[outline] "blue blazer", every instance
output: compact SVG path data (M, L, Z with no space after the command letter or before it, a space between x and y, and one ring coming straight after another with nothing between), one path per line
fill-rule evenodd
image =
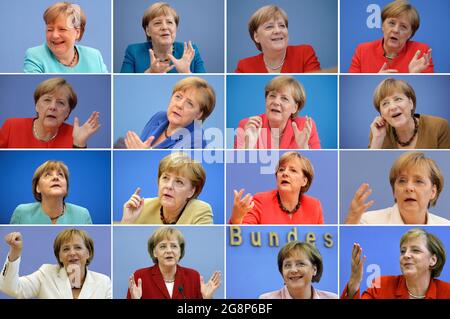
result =
M121 69L120 73L144 73L144 71L150 67L150 61L149 50L152 46L151 42L146 42L144 43L132 44L127 47L124 60ZM204 63L200 55L198 48L195 44L192 44L195 51L195 55L191 63L190 68L191 73L205 73ZM173 56L178 59L182 57L184 50L184 43L178 42L174 42L173 47ZM178 73L178 71L174 68L167 73Z

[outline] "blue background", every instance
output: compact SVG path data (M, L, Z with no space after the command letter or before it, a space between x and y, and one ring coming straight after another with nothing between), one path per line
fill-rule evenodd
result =
M176 42L186 42L191 41L197 45L204 63L207 73L220 73L224 72L224 4L223 0L191 0L189 1L177 0L164 1L174 8L180 18L176 38ZM142 26L142 18L146 9L157 1L139 0L128 1L126 0L114 0L114 72L120 72L126 48L130 44L146 42L146 36Z
M177 227L182 233L185 240L185 255L180 262L180 266L191 268L197 270L204 277L205 283L215 271L220 271L222 275L221 280L221 285L216 291L214 295L214 299L224 299L225 276L224 269L224 238L223 227L211 226L196 226L192 227L188 226L181 227ZM138 226L114 226L114 248L113 252L114 264L114 298L121 299L126 298L128 286L128 278L136 270L154 265L147 250L147 241L158 227Z
M375 200L374 204L368 211L381 209L393 206L395 202L391 186L389 180L389 173L394 161L404 152L400 151L375 151L368 150L364 151L340 151L340 222L344 222L351 201L356 191L363 182L368 183L373 190L367 201ZM435 206L430 208L430 212L450 220L450 201L448 200L450 191L448 185L450 178L450 153L447 151L425 151L425 156L432 158L437 164L441 171L444 177L444 187Z
M341 72L348 72L351 62L352 57L358 44L373 41L382 38L383 34L381 30L381 12L385 5L393 1L391 0L346 0L340 2L341 21L340 30L340 68ZM446 0L411 0L410 3L416 8L419 13L420 19L420 26L412 40L424 43L432 48L432 57L435 68L435 72L450 72L450 43L448 37L450 10L450 2ZM368 13L365 11L370 4L378 4L380 7L380 28L368 29L366 22L367 18L372 15L372 12Z
M308 227L302 226L265 227L263 226L240 226L243 243L239 246L230 246L230 228L227 226L227 298L257 298L263 293L281 289L284 284L282 276L278 270L277 257L279 251L287 242L287 235L293 228L297 228L298 241L306 241L306 234L311 232L315 234L316 238L315 245L321 254L323 261L323 271L321 279L318 283L311 283L317 289L333 292L339 295L338 288L338 246L337 227L323 226ZM259 232L261 237L262 247L257 247L251 245L251 232L255 233ZM279 234L279 247L273 246L269 246L269 232L273 232ZM323 234L330 233L334 242L331 248L325 248Z
M17 205L25 203L31 203L36 201L33 195L31 186L34 173L37 168L47 160L59 160L64 162L69 170L69 191L66 201L89 209L93 224L111 224L111 199L110 195L111 185L110 151L53 151L0 151L0 158L0 199L0 224L9 224L10 218Z
M11 73L22 73L25 53L28 48L37 46L46 42L45 37L46 26L43 19L43 15L46 9L57 2L56 0L18 0L16 1L0 1L0 19L1 23L0 34L0 39L2 39L2 48L0 51L0 72ZM86 23L85 32L80 42L76 42L82 45L92 47L100 51L107 69L111 72L111 0L78 0L74 3L80 5L86 16Z
M114 212L114 221L120 221L123 213L123 205L133 194L137 187L141 187L141 196L147 198L152 198L157 197L158 189L158 168L160 160L171 153L170 151L161 150L143 151L125 151L114 151L114 154ZM223 153L220 151L215 151L221 160L219 163L210 164L202 160L203 155L205 157L212 153L208 151L202 152L197 151L193 152L185 152L192 158L201 163L206 173L206 182L198 198L209 203L212 207L214 224L224 224L224 186Z
M110 76L106 75L65 75L61 76L72 86L77 96L78 101L76 106L66 121L67 124L73 125L73 120L76 115L79 119L82 126L94 110L100 112L100 120L101 128L88 139L88 148L110 148L111 142L111 103ZM0 111L0 125L3 125L4 121L9 118L34 118L36 115L34 99L34 92L36 88L41 82L59 76L35 75L0 75Z
M376 88L384 79L392 77L399 80L404 80L412 86L416 95L416 113L424 114L442 117L448 120L450 119L450 109L447 104L450 99L450 76L439 75L425 76L410 75L406 76L383 76L373 75L369 76L357 75L340 75L340 147L354 149L367 149L369 143L370 125L374 119L379 114L373 105L373 95Z
M338 15L337 4L337 0L278 0L274 1L260 0L247 1L237 0L227 0L227 69L229 73L234 72L240 59L258 55L260 52L256 47L249 34L248 29L248 21L255 11L266 5L273 4L282 8L288 16L289 26L289 45L309 44L314 48L322 69L327 68L337 67L337 50L338 46L337 35Z
M175 84L187 76L175 75L160 75L154 76L132 75L115 75L114 80L114 142L120 137L124 137L129 129L134 131L140 136L145 125L154 114L159 111L167 111L168 106L172 95L172 91ZM223 76L210 76L199 76L207 81L214 89L216 96L216 104L214 110L203 123L203 128L218 128L224 135L224 109ZM223 136L220 144L223 145ZM215 146L220 143L215 141Z
M363 250L363 253L367 258L364 264L364 272L361 284L361 292L367 289L367 276L373 274L373 270L367 273L367 266L371 264L376 264L380 266L381 276L390 275L401 275L399 262L400 254L400 237L410 229L415 228L410 226L398 226L394 227L384 226L345 226L340 228L340 293L342 293L350 277L351 269L351 254L353 243L359 243ZM435 227L419 227L437 236L443 243L447 252L450 246L450 234L447 227L433 226ZM443 280L449 283L450 279L450 274L447 258L447 263L444 267L441 274L437 279Z
M322 148L337 149L337 77L333 75L295 75L294 77L304 86L306 97L306 102L303 108L298 114L300 116L310 116L316 123L319 136ZM227 127L235 130L238 126L240 120L253 116L265 113L265 87L269 81L276 76L234 75L229 75L227 78ZM234 136L227 134L227 146L232 149L234 144Z
M230 217L234 199L233 190L245 189L245 194L250 193L253 195L258 192L264 192L276 189L276 184L275 169L279 158L285 151L281 152L276 157L277 151L258 151L245 152L246 157L246 163L235 163L239 161L238 154L244 155L244 151L227 151L227 187L226 185L227 223ZM337 170L338 164L337 151L301 151L300 153L309 159L314 169L315 174L311 185L306 195L312 196L320 200L322 206L325 224L337 224L338 194L338 187ZM270 157L266 158L267 154L272 154L274 158L272 162L273 167L268 174L262 174L260 169L264 167L266 171L271 166L266 162ZM252 160L254 156L259 156L257 164Z
M94 241L94 257L88 269L111 277L111 231L110 227L98 226L83 226L71 227L49 226L42 226L38 227L32 226L0 226L0 236L1 240L0 249L0 258L2 266L9 251L9 247L2 238L11 232L21 232L23 239L23 246L22 257L20 267L20 276L26 276L36 271L44 264L58 264L53 251L53 247L54 239L61 230L75 228L85 230ZM12 298L0 292L0 299L10 299Z

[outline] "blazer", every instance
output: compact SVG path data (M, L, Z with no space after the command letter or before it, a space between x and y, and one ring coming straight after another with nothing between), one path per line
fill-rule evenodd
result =
M320 70L320 64L312 46L308 45L298 45L294 46L288 46L286 52L285 60L280 72L281 73L300 73L318 71ZM264 63L263 54L261 53L257 55L240 60L235 71L237 73L268 73Z
M150 61L149 50L152 46L152 42L146 42L144 43L132 44L128 46L126 50L124 60L121 69L120 73L144 73L151 65ZM193 73L204 73L206 72L203 61L200 55L198 47L194 44L192 44L195 51L195 54L190 66L190 71ZM172 55L177 59L180 59L182 57L184 50L184 43L178 42L174 42L173 47L173 51ZM175 67L167 73L178 73Z
M282 286L284 287L280 289L275 291L265 293L259 296L259 299L293 299L288 290L286 286ZM312 298L310 299L339 299L338 295L334 293L326 291L315 289L314 287L310 287L312 288Z
M380 39L375 41L363 43L358 45L352 58L351 65L349 69L349 73L378 73L384 63L388 63L388 68L397 70L401 73L409 73L409 64L417 51L420 50L422 55L428 51L429 49L428 45L419 42L411 41L407 41L404 47L397 57L393 58L392 60L388 59L384 56L383 39ZM434 73L434 66L431 59L429 66L421 73Z
M202 299L200 283L200 274L195 270L177 265L177 270L176 270L174 286L172 296L171 298L167 289L162 275L158 265L156 264L153 266L140 269L134 272L134 279L136 283L140 277L142 281L142 299ZM131 299L130 291L128 289L127 299Z
M383 276L379 277L380 283L379 287L372 286L370 287L360 295L360 290L357 291L353 297L353 299L409 299L409 293L406 284L406 280L402 274L398 276ZM431 278L429 286L424 299L450 299L450 283L445 282L437 279ZM347 292L348 287L346 285L340 299L349 299Z
M20 257L16 260L11 262L7 259L0 275L0 290L10 296L20 299L28 299L36 297L40 299L73 299L70 281L65 268L58 265L45 264L40 267L39 270L27 276L19 277ZM88 270L86 274L85 281L80 292L79 299L112 299L111 286L111 281L109 276Z
M447 120L443 118L427 115L414 114L418 122L418 133L416 145L415 149L450 149L450 129ZM385 138L382 145L382 149L397 149L397 144L394 138L393 128L388 124ZM369 147L372 140L372 134L370 131L369 140Z

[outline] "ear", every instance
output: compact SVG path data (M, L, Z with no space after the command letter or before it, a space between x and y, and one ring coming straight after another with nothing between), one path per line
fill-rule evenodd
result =
M40 190L39 186L37 184L36 187L36 191L37 193L41 193Z
M196 190L196 189L193 185L192 188L189 193L188 199L191 199L194 194Z
M317 268L314 264L313 266L313 277L316 276L317 272Z
M203 111L200 111L195 119L198 120L200 120L201 119L203 115Z
M302 187L305 187L306 186L308 182L308 178L305 176L303 176L301 184Z
M259 34L255 31L253 35L254 39L255 42L260 43L258 35Z
M437 256L434 254L430 259L430 268L434 267L436 265L437 261Z
M150 35L150 33L148 25L147 25L145 29L145 32L148 37L152 37Z
M81 33L81 29L79 28L74 29L76 30L76 40L79 41Z
M431 196L431 200L435 199L437 194L437 189L436 185L433 185L432 188L431 193L432 191Z

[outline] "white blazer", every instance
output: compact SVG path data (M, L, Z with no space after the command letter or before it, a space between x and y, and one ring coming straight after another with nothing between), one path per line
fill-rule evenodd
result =
M27 299L36 297L40 299L73 299L72 291L69 279L65 268L58 265L44 264L35 272L27 276L19 277L20 258L12 262L8 261L8 256L0 275L0 290L6 294L21 299ZM111 281L108 276L88 270L86 276L85 280L78 298L81 299L112 299L111 288Z
M360 224L404 224L404 222L399 211L397 204L394 205L394 206L383 209L372 211L367 212L363 214L360 220ZM450 221L442 217L433 214L428 211L427 214L427 224L450 224Z

